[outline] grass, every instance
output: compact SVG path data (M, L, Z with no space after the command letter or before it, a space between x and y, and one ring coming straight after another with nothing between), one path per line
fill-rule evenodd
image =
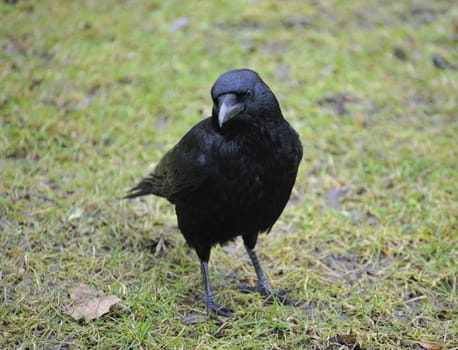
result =
M457 8L453 1L337 1L309 2L245 1L217 2L141 1L20 1L14 4L0 3L0 232L0 349L156 348L199 349L449 349L458 347L457 266L458 247L457 148L457 70L436 68L432 60L434 54L457 66ZM261 74L279 98L285 115L300 133L304 146L304 157L291 202L269 236L261 236L258 251L272 285L290 289L290 295L301 303L297 308L268 305L257 295L242 295L235 289L239 282L253 283L256 279L240 242L213 249L210 270L218 300L236 310L233 318L187 325L181 319L204 309L197 297L202 291L199 262L178 231L172 207L163 199L151 198L126 202L117 200L180 136L212 109L208 91L219 73L235 67L251 67ZM123 299L111 312L93 321L75 321L63 313L71 288L80 283Z

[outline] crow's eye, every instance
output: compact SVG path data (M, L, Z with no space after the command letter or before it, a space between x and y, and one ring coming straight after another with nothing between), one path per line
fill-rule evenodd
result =
M249 89L244 93L249 97L251 97L253 93L251 89Z

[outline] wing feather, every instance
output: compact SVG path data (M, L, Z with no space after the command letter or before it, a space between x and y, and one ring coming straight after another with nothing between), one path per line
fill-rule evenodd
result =
M163 157L153 172L142 179L136 186L129 190L127 195L123 198L133 198L152 194L166 198L172 202L178 196L190 193L209 178L209 170L206 166L206 160L207 152L211 144L207 143L214 138L206 137L211 130L209 126L210 122L208 118L195 125L170 151L168 151Z

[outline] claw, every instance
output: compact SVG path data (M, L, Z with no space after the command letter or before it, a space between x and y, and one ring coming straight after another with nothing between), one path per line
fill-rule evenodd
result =
M218 316L228 317L232 316L233 310L229 308L227 308L218 303L213 297L209 297L205 295L201 296L201 298L204 302L210 315L214 320Z
M275 298L279 303L280 303L284 305L290 305L295 306L295 302L291 299L287 297L287 290L282 290L278 291L278 292L272 289L269 284L266 284L258 283L257 287L260 294L270 302L273 302Z
M250 293L257 292L267 300L267 301L272 302L275 300L284 305L290 305L295 306L296 302L286 296L289 290L285 289L278 291L273 290L269 284L264 283L264 284L258 281L256 287L245 285L241 285L237 288L243 293Z

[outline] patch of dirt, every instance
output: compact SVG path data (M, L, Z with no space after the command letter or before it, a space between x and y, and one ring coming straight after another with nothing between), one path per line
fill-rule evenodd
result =
M317 257L313 258L309 253L310 260L308 265L310 269L317 269L321 278L331 283L336 283L344 281L350 284L364 279L369 282L378 280L387 273L388 268L393 264L393 260L388 258L384 254L380 254L378 258L372 261L367 261L365 258L355 254L338 254L332 253L325 256Z
M348 197L350 193L354 190L354 186L349 185L351 186L344 186L340 188L331 190L327 193L325 198L326 202L326 205L331 208L337 210L342 210L342 208L341 204L344 199Z
M372 226L375 226L379 224L379 219L373 213L368 210L364 211L364 212L357 208L345 208L341 205L346 201L357 202L361 199L357 198L367 192L366 188L362 187L356 189L356 187L352 185L349 185L338 188L332 190L326 193L325 200L327 207L340 211L351 217L351 222L355 225L368 224Z
M340 93L338 94L330 95L326 96L319 100L317 102L320 107L328 107L334 110L335 113L339 116L346 116L350 114L348 107L348 104L357 103L361 101L360 97L355 96L348 93Z
M403 18L406 20L412 19L416 22L420 24L429 23L436 20L443 12L444 14L445 9L438 7L434 7L428 4L421 4L417 3L412 5L409 10L408 14L404 14Z
M331 343L330 349L341 349L343 348L340 346L344 346L348 349L357 350L363 350L366 348L361 347L359 343L358 342L356 335L351 333L349 334L339 334L329 339Z
M243 19L243 20L239 22L227 23L219 23L218 27L223 30L250 31L280 30L283 28L305 28L313 26L314 22L311 18L303 16L293 17L284 19L280 19L275 21L268 21L264 22L247 19Z
M25 55L27 52L28 48L30 48L31 44L27 36L23 36L18 38L14 37L10 37L5 40L1 46L2 51L7 54L20 54Z

